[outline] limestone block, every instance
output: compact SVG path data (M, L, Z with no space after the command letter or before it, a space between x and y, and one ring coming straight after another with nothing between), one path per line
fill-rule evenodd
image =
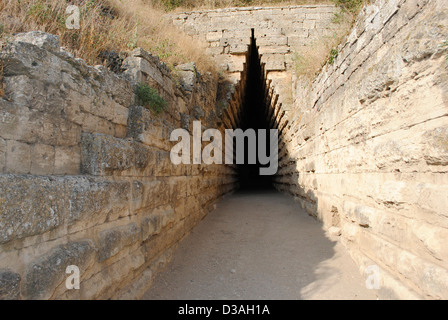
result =
M316 22L315 20L311 20L308 19L304 20L303 24L303 28L306 29L314 29L316 26Z
M241 55L246 53L247 51L248 53L248 45L244 44L233 44L235 45L231 45L228 52L229 53L233 55Z
M113 136L115 132L115 125L109 121L103 118L93 115L89 113L85 113L84 116L82 124L82 131L85 132L95 133L94 132ZM79 144L81 134L80 129L79 132L78 142Z
M259 52L261 54L286 54L290 52L290 47L286 45L282 46L272 46L260 47Z
M296 21L304 20L306 17L306 11L302 8L294 8L290 10L290 15L295 18Z
M20 285L21 279L20 275L16 273L6 269L0 269L0 300L18 300L20 297Z
M82 172L94 175L109 175L116 171L126 171L136 166L136 149L133 141L125 139L121 139L102 134L90 134L86 133L82 135L81 147L82 161Z
M278 54L264 54L262 57L261 62L266 64L265 69L268 71L282 71L286 70L285 59L284 55Z
M44 80L48 84L59 85L62 80L62 74L61 70L65 67L69 68L69 70L75 70L69 65L44 48L41 48L31 43L12 40L0 53L0 57L9 62L4 67L4 71L5 81L8 77L19 76L23 76L31 78ZM8 84L6 88L8 91Z
M0 177L0 185L1 197L0 206L2 214L0 221L0 243L5 243L14 239L19 238L19 239L38 234L54 229L63 223L66 213L65 201L62 196L64 191L63 186L52 183L49 179L45 179L21 177L9 175Z
M220 46L223 47L241 45L246 45L250 44L250 38L222 38L220 41Z
M316 12L311 12L313 13L306 13L306 19L309 20L320 20L321 18L321 14Z
M117 103L110 103L109 107L113 110L110 121L115 124L126 126L128 122L128 118L129 110L127 107L123 107L123 106Z
M134 181L132 184L133 188L132 193L132 201L133 205L136 210L142 209L153 208L161 206L167 204L169 201L169 191L166 186L162 181L154 180L152 181Z
M259 47L266 46L278 46L287 45L288 43L288 39L286 36L276 37L272 37L269 36L265 37L257 38L257 45L261 46Z
M126 71L124 73L129 79L133 81L138 83L142 82L146 82L150 79L154 80L158 84L163 87L164 83L163 78L163 74L156 64L150 62L144 58L138 57L128 57L123 63L123 67Z
M443 127L439 127L435 129L426 132L423 136L422 143L424 144L425 148L423 152L425 160L428 165L435 165L448 166L448 126Z
M33 131L34 127L29 118L31 112L27 108L23 108L17 107L12 103L9 102L4 99L0 99L0 136L5 139L19 139L23 141L35 142L36 140L35 134Z
M147 240L151 237L156 235L159 234L162 228L161 225L161 220L160 216L156 214L153 214L148 217L143 218L141 223L142 235L142 242L146 241Z
M143 218L142 223L142 241L146 241L148 239L152 236L159 234L162 229L174 222L176 217L174 209L169 205L165 205L152 210L149 216Z
M223 34L222 31L211 31L213 32L208 32L206 35L206 40L209 42L214 42L218 41L222 38Z
M233 56L232 58L228 60L228 71L231 72L240 72L244 70L244 64L246 60L245 56Z
M54 164L54 169L53 173L56 175L75 175L80 173L81 169L81 151L79 146L68 147L60 146L55 147Z
M53 173L53 171L55 160L55 151L53 146L51 146L40 144L35 144L31 150L31 174L40 175L48 175Z
M21 33L14 36L14 40L18 42L22 42L32 44L40 48L50 51L59 51L60 45L59 37L55 35L50 34L40 31L32 31L25 33Z
M176 73L179 75L180 79L180 84L183 89L190 93L192 92L196 84L198 77L198 72L195 63L191 62L189 63L183 64L176 67Z
M103 231L98 235L97 246L98 250L97 257L98 262L102 262L107 260L114 256L118 253L124 248L128 246L133 244L139 240L140 234L140 229L135 222L130 224Z
M222 34L224 39L240 39L246 43L248 44L250 43L251 33L251 29L244 26L234 29L232 29L228 28L224 29Z
M154 118L152 112L140 106L135 106L130 109L128 131L127 136L139 142L164 150L170 150L170 135L172 130L162 122Z
M0 138L0 173L4 172L6 169L6 142L4 139Z
M59 246L51 250L47 253L33 261L27 268L23 281L22 294L25 299L38 300L49 299L52 295L56 286L63 282L67 276L66 269L69 265L77 265L82 273L92 262L95 252L93 243L89 240L81 240L83 241L73 242Z
M72 226L79 223L82 230L98 223L104 222L108 215L116 212L125 213L129 210L130 188L130 183L125 181L117 181L117 182L84 178L84 177L71 178L73 179L61 178L56 181L67 189L67 194L64 194L64 201L69 204L70 212L66 214L68 225Z
M7 172L11 173L24 174L30 173L31 167L31 148L28 144L12 140L7 140L6 164Z

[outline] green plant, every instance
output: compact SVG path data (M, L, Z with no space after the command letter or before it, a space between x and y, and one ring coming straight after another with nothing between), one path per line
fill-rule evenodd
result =
M344 21L345 17L344 13L342 12L338 12L340 13L335 13L332 19L332 23L336 24L340 24Z
M165 8L166 11L171 11L181 6L183 6L185 1L183 0L162 0L161 2Z
M149 109L153 110L157 114L158 114L165 110L167 106L167 102L161 97L155 89L151 87L144 83L140 83L136 89L136 102Z
M137 48L138 46L138 28L136 28L134 34L133 32L132 36L127 45L127 49L128 48L131 50L133 50Z
M337 49L333 48L330 52L330 56L328 60L328 62L330 65L334 64L334 62L338 55L338 53Z
M348 12L354 16L358 14L363 5L365 1L366 0L333 0L333 2L334 2L344 10Z

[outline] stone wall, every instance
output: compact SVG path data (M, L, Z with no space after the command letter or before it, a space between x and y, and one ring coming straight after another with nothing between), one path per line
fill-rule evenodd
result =
M338 47L339 54L333 65L327 65L311 85L296 76L294 107L285 120L288 124L283 136L279 175L276 179L277 188L291 193L308 213L320 219L332 234L339 235L364 273L370 265L380 269L380 296L384 298L448 298L448 70L447 51L443 44L448 38L448 9L444 0L429 0L421 1L407 0L377 1L366 7L347 40Z
M333 22L336 14L340 10L332 5L314 5L313 6L259 7L232 8L186 12L168 16L173 23L188 34L204 42L208 52L233 81L240 81L240 75L244 68L245 58L251 39L251 29L253 29L259 51L262 56L261 61L265 66L267 79L273 80L272 85L279 96L284 109L289 109L291 103L290 94L291 75L290 71L293 64L293 55L303 47L318 41L324 41L325 37L331 37L341 26Z
M40 32L19 34L1 50L0 57L4 70L4 96L0 98L0 299L84 299L137 298L148 288L155 273L165 265L177 243L212 209L216 200L236 187L233 168L224 166L184 165L176 166L171 163L169 135L174 128L191 129L193 120L201 120L204 126L218 128L220 113L217 103L218 82L208 74L199 74L192 63L180 66L175 80L167 67L156 58L140 49L133 51L123 64L124 74L117 75L100 66L92 67L59 47L59 38ZM159 115L135 103L135 86L142 81L150 83L167 102L167 109ZM81 273L81 290L67 290L65 284L69 264L78 266Z

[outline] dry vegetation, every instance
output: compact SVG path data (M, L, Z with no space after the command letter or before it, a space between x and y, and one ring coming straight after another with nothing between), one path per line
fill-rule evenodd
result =
M328 36L321 40L311 43L307 46L295 52L294 57L295 67L296 65L295 71L298 76L303 76L311 81L316 76L327 62L332 64L338 53L335 48L339 45L350 29L351 25L350 20L346 19L342 23L341 29L336 32L331 36Z
M296 51L294 55L295 69L296 75L304 78L310 81L314 79L326 63L333 64L338 54L337 47L348 34L351 29L355 19L363 5L367 0L333 0L334 3L341 7L341 12L335 16L333 22L339 24L340 28L332 35L318 41L312 43L308 46Z
M335 3L345 8L346 15L341 23L347 24L347 30L355 12L364 0L197 0L69 0L65 1L57 0L0 0L0 43L7 40L13 33L39 30L55 34L60 36L62 45L79 57L83 58L90 64L102 63L98 56L104 51L127 52L137 47L141 47L157 55L169 66L191 61L197 62L198 70L216 72L215 66L209 57L205 55L204 44L198 42L180 31L172 25L170 21L164 18L164 13L168 10L185 10L197 8L209 8L251 5L289 5ZM308 52L297 52L296 59L299 72L310 76L315 74L328 59L330 50L337 45L345 34L343 33L329 38L325 41L311 45ZM65 10L70 3L79 6L81 13L81 27L78 31L66 29L65 22L69 15Z
M71 1L49 0L0 0L0 41L6 41L9 36L18 32L25 32L33 30L40 30L60 36L62 45L91 64L100 64L99 54L104 51L129 51L137 47L141 47L159 56L161 60L170 65L192 61L196 62L201 71L214 71L213 63L206 55L201 43L195 41L175 28L170 22L163 17L164 11L149 0L79 0ZM66 29L65 22L69 15L66 11L67 6L71 4L78 5L81 13L81 27L78 31Z

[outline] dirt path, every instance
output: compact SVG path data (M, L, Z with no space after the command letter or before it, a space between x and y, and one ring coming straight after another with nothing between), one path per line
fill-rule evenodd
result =
M145 295L143 299L279 299L283 300L298 299L376 299L374 292L366 289L365 282L354 263L342 245L326 236L319 222L308 216L291 197L272 191L244 192L229 196L218 204L217 209L208 215L179 246L172 261L164 272L157 277L152 287Z

